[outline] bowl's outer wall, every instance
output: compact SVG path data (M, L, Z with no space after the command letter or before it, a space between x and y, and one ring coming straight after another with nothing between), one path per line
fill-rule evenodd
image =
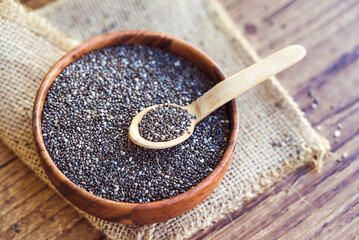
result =
M224 75L217 65L205 54L191 45L181 40L168 35L154 32L137 30L135 31L125 31L101 35L83 43L69 52L63 57L53 66L45 77L39 89L35 102L33 114L33 128L36 145L43 168L56 189L69 201L78 208L94 216L111 221L126 224L147 224L165 221L169 219L180 215L188 211L193 208L205 199L215 188L220 182L228 168L232 157L238 136L239 130L239 114L235 99L226 104L230 117L231 125L231 131L228 145L221 160L218 165L211 174L204 179L201 183L188 191L175 197L155 202L142 204L138 203L128 203L118 202L102 198L92 194L82 189L68 179L55 165L47 151L43 140L41 126L41 116L43 107L47 92L54 80L62 71L65 67L83 55L94 50L109 46L127 44L138 44L158 47L170 51L191 61L209 76L214 82L218 82L224 79Z

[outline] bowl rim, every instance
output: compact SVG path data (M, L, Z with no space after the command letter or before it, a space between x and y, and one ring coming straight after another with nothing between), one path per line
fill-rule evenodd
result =
M154 207L160 207L164 205L173 205L185 199L190 199L193 194L204 188L209 186L216 178L220 178L216 186L219 184L228 168L232 156L235 148L239 133L239 113L237 104L235 99L229 102L225 105L229 114L230 124L231 128L227 146L220 160L211 173L198 184L185 192L170 198L148 203L133 203L121 202L100 197L81 188L66 177L66 175L59 170L47 151L43 138L41 121L43 108L48 91L54 81L64 68L81 56L89 52L106 47L118 45L126 45L126 43L107 45L93 48L95 45L100 43L105 36L112 39L126 35L130 36L138 34L159 37L165 37L170 39L175 42L179 43L197 54L203 59L214 66L218 79L225 80L225 76L218 66L207 54L185 41L167 34L151 31L133 30L109 33L100 35L82 43L73 49L69 51L59 60L52 66L42 81L37 93L33 110L33 129L34 139L41 163L48 177L57 190L69 201L77 207L84 211L102 219L107 219L99 216L85 208L85 209L68 199L67 196L71 191L75 191L83 199L93 202L100 202L105 205L117 208L131 208L139 206L147 206L143 209ZM114 221L112 218L106 220ZM208 193L205 198L209 197ZM55 174L50 176L50 173ZM132 224L130 221L128 224Z

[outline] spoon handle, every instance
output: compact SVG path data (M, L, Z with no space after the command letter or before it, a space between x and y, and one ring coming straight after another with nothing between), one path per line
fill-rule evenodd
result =
M263 59L234 75L220 82L190 105L187 108L190 113L194 113L198 115L197 121L200 121L215 110L239 95L265 80L274 75L282 71L303 59L306 54L305 48L299 45L291 45Z

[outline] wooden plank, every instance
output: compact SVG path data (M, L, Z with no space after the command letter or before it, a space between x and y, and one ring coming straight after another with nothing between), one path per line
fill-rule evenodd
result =
M243 209L230 215L233 221L226 219L208 229L197 234L198 239L332 239L355 239L359 237L358 227L359 217L359 185L357 184L359 176L359 148L357 143L359 139L359 97L358 60L359 28L358 23L359 1L303 1L281 1L276 5L269 5L269 2L260 0L248 1L222 0L224 4L239 26L254 45L261 55L265 55L287 44L298 43L306 46L308 53L307 59L280 75L279 79L290 91L313 125L320 125L320 132L331 140L334 156L328 159L321 174L315 174L308 168L304 168L288 177L285 181L273 187L260 197L245 205ZM333 134L340 122L343 126L340 138L335 138ZM315 98L321 99L315 110L311 106ZM345 153L349 156L341 162L335 161ZM309 88L315 93L315 97L308 96Z
M103 234L92 228L88 222L76 212L74 208L65 201L56 193L44 183L28 168L0 141L0 235L0 239L53 239L57 238L62 239L102 239ZM17 224L18 227L14 228Z
M300 43L308 49L308 53L307 58L291 69L282 73L279 76L285 86L293 94L314 77L318 75L330 66L344 54L350 52L358 43L357 39L359 28L355 24L358 20L359 2L354 0L350 1L331 0L325 1L316 0L312 1L305 1L301 0L289 1L280 5L274 4L270 5L268 10L265 9L269 2L261 0L249 1L235 1L223 0L223 2L237 2L240 4L235 7L227 9L237 22L240 28L245 32L246 36L258 51L260 55L264 56L287 45L295 43ZM255 32L248 32L248 25L255 29ZM288 5L285 9L282 5Z

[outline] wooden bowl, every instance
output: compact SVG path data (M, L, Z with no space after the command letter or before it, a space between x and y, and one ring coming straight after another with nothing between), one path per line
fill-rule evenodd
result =
M69 52L63 57L53 66L45 77L38 91L35 102L33 113L33 128L36 145L43 168L51 181L58 191L69 201L74 205L85 212L100 218L120 223L135 225L148 224L165 221L169 219L180 215L188 211L193 208L205 199L216 187L220 182L228 168L236 143L239 131L239 115L235 99L226 104L230 117L231 127L230 138L225 152L218 165L211 174L195 187L183 193L172 198L154 202L146 203L127 203L114 201L99 197L82 189L72 182L57 168L46 149L42 134L41 120L44 103L48 90L55 79L62 71L65 67L83 55L94 50L114 45L131 44L147 45L164 49L181 56L191 61L201 69L212 79L216 82L223 80L225 76L213 60L201 51L184 41L168 35L147 31L125 31L101 35L83 43Z

